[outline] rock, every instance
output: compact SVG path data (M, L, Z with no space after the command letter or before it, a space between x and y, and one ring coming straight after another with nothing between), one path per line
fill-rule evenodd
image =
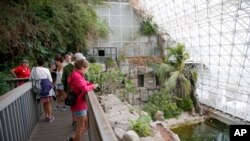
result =
M161 125L165 128L168 128L167 124L163 121L153 121L155 122L150 122L150 126L153 128L156 128L157 125Z
M140 110L134 110L133 112L134 114L138 114L140 116L147 116L149 114L147 112Z
M122 129L126 131L130 129L131 127L129 126L131 126L127 119L124 118L124 120L118 120L114 122L113 127L117 127Z
M147 102L148 100L148 95L147 94L143 94L140 98L141 101L143 102Z
M175 141L180 141L179 136L177 134L173 133L172 136L174 140Z
M163 121L164 119L164 115L162 111L157 111L155 115L155 119L159 121Z
M122 140L125 141L140 141L138 134L134 131L133 130L129 130L129 131L125 133Z
M114 131L118 139L118 140L122 140L123 137L126 132L126 131L120 128L114 128Z
M151 126L149 127L156 128L157 124L157 122L153 122L151 121L149 125Z

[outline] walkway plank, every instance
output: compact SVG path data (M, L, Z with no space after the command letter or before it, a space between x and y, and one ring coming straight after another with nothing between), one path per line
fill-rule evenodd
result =
M42 116L40 120L37 124L30 137L29 141L66 141L66 138L72 135L74 131L72 125L71 127L72 119L70 109L66 110L68 111L53 111L54 117L55 115L55 120L52 122L51 123L47 122L44 121L44 116ZM82 137L82 141L89 141L88 137L87 132Z

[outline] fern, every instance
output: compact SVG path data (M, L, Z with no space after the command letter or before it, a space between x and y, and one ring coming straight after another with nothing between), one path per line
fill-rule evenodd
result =
M132 130L134 130L140 137L144 137L152 135L152 132L150 128L149 124L151 120L150 116L142 116L140 117L139 118L139 119L135 121L132 121Z

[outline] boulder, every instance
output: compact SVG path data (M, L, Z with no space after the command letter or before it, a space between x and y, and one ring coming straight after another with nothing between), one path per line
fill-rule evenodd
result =
M128 130L130 131L127 131L124 135L122 140L125 141L140 141L138 134L134 131L132 130Z
M123 137L126 132L126 131L120 128L114 128L114 131L119 141L120 140L121 141Z

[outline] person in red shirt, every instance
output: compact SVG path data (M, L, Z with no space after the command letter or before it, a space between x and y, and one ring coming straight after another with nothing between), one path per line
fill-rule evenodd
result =
M29 78L30 76L31 70L30 72L29 64L28 60L24 60L26 59L22 60L21 65L20 65L15 68L11 70L11 73L15 76L13 77L20 78ZM20 85L24 83L24 81L20 81L19 84Z
M77 124L75 132L73 136L66 139L69 141L80 141L81 135L86 131L88 127L87 110L88 109L87 104L85 97L88 91L90 91L96 88L97 86L97 84L93 84L87 81L86 80L83 75L88 71L89 65L88 61L85 59L80 59L82 60L78 60L74 63L76 70L74 70L71 74L68 79L68 82L71 89L77 96L75 105L71 106L71 110L74 115L76 116L76 120Z

